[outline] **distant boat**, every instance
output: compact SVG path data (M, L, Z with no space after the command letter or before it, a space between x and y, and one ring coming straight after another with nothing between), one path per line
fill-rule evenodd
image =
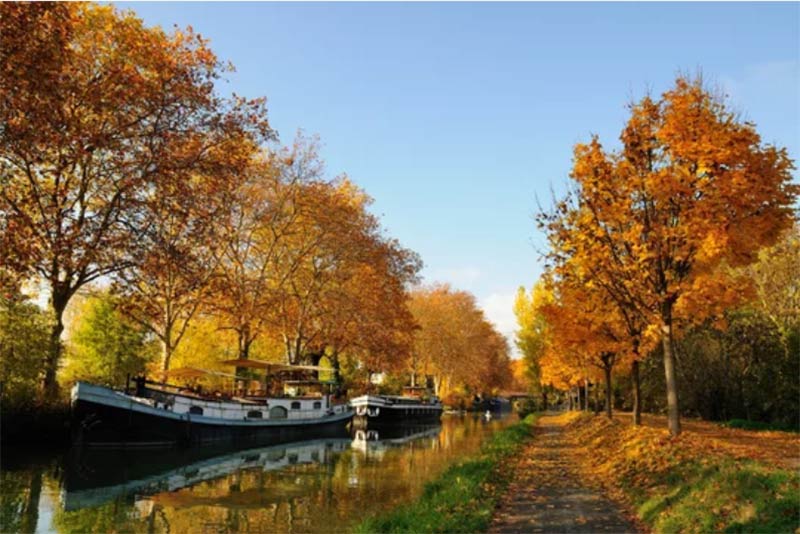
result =
M321 382L310 380L283 381L285 394L267 396L265 391L239 396L211 395L170 384L151 382L139 377L134 390L121 391L80 381L72 388L74 443L96 447L162 447L200 445L215 443L264 443L308 439L321 429L344 426L353 418L353 412L348 405L334 403L331 395L320 391ZM228 364L288 372L302 372L328 370L312 366L288 366L250 360L229 360ZM183 368L172 374L187 377L210 375L226 376L240 380L236 375L191 368Z
M435 423L439 421L443 412L443 407L440 401L435 396L428 399L423 399L418 395L409 394L402 396L376 395L365 395L351 399L350 403L355 412L355 423L360 426L413 423ZM417 390L422 388L406 388L406 390Z

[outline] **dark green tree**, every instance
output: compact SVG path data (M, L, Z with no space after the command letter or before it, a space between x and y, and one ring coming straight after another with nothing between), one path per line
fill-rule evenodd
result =
M0 382L2 390L1 394L4 408L31 401L35 396L40 380L44 362L47 356L51 322L47 313L35 304L24 294L16 288L9 286L0 295Z

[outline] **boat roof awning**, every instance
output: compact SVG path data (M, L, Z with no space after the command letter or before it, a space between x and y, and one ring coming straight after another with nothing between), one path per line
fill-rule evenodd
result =
M248 378L239 377L233 374L216 371L212 371L193 367L183 367L181 368L172 369L167 371L167 376L175 378L198 378L208 376L214 376L233 379L244 380L251 380Z
M332 368L308 365L293 365L260 361L261 360L245 359L234 359L221 362L223 364L238 367L242 367L260 369L265 369L271 371L333 371Z
M286 380L283 384L290 385L335 385L337 382L333 381L307 380Z

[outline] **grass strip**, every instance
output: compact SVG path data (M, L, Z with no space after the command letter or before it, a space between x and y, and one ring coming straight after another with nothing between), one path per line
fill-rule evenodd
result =
M496 432L481 448L477 454L448 468L439 478L426 484L422 495L414 502L400 506L387 513L368 518L356 527L355 532L359 534L385 533L482 532L488 528L495 505L506 489L513 473L505 462L518 453L531 434L535 416L530 414L523 421Z
M709 462L696 461L685 464L668 475L661 490L646 497L634 490L632 494L637 495L639 516L657 532L744 532L777 533L795 532L800 524L800 493L797 474L787 470L775 469L753 461L718 460Z

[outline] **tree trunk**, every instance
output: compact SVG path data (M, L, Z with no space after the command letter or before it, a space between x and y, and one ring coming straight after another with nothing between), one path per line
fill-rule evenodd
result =
M599 388L596 383L594 390L594 412L597 416L600 412L600 399Z
M238 359L243 359L245 360L249 358L249 349L251 345L252 341L249 336L249 329L245 327L238 331Z
M665 372L667 393L668 415L668 424L670 433L673 437L679 435L681 431L675 365L673 350L672 325L671 315L672 307L672 303L666 301L662 308L662 334L663 356Z
M584 389L584 411L588 412L590 411L589 402L589 380L587 379L585 380Z
M332 355L333 374L337 395L337 399L340 395L341 383L341 378L340 363L338 355L338 352L335 351Z
M293 352L293 360L289 362L293 365L296 365L300 363L302 344L302 339L299 334L295 339L294 343Z
M238 331L238 359L243 360L249 360L249 350L253 341L249 335L249 329L245 327L242 330ZM237 366L235 369L235 375L238 377L242 377L246 376L246 368ZM234 385L234 389L236 389L239 381L235 381Z
M42 391L44 400L54 400L58 395L58 385L56 380L56 376L62 352L61 336L64 330L63 317L64 312L69 301L70 295L68 290L55 284L50 287L52 292L50 303L53 314L54 323L51 330L50 341L50 345L44 371L45 371L42 383Z
M572 411L573 409L573 394L571 389L568 394L568 397L569 411Z
M162 380L165 381L167 380L167 373L169 369L172 355L173 349L169 341L165 340L162 343Z
M411 382L411 386L412 388L416 387L416 379L417 363L416 352L412 350L412 365Z
M638 359L635 359L632 364L632 370L631 374L633 386L633 425L637 426L641 425L641 402L640 379L639 363Z
M547 392L546 392L543 387L542 393L543 411L547 411L548 407L548 401Z
M612 394L611 373L612 369L610 365L604 366L605 382L606 390L605 394L606 414L609 419L613 419Z

